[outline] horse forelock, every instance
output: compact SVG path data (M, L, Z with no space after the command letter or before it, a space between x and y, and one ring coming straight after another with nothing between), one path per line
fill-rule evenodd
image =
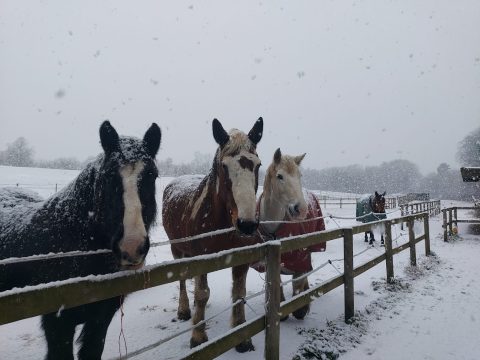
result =
M219 155L222 158L228 156L235 156L243 151L257 155L256 154L256 147L246 134L241 131L237 129L232 129L229 133L230 138L228 142L221 148Z

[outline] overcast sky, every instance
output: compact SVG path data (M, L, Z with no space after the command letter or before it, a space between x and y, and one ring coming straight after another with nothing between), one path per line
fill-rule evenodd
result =
M192 161L195 151L214 154L216 145L211 134L211 121L216 116L228 130L233 127L248 131L259 116L264 117L265 131L258 148L264 167L268 165L277 147L290 154L308 153L303 165L314 168L354 164L373 165L398 158L408 159L418 164L423 173L434 170L443 161L456 167L455 155L458 141L480 124L480 1L422 0L398 1L124 1L42 1L0 0L0 150L19 136L24 136L34 148L37 159L73 156L82 159L100 152L98 126L108 118L121 134L141 136L152 122L157 122L164 131L159 159L170 157L176 162Z

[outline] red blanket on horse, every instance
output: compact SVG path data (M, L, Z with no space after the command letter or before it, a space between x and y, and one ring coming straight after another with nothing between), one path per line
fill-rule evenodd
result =
M324 220L314 218L323 217L322 212L318 201L313 193L304 190L305 199L308 205L308 210L306 218L303 222L281 224L279 228L273 234L264 232L264 227L259 226L258 230L263 241L282 238L325 230ZM322 242L303 249L299 249L281 254L281 264L282 274L304 273L312 270L311 259L311 252L323 252L326 248L326 243ZM260 272L265 272L265 262L258 262L251 265L251 267ZM257 203L257 210L259 209L260 199ZM314 219L310 221L305 221L309 219Z

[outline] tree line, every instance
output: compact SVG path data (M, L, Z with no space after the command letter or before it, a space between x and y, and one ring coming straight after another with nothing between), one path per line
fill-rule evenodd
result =
M395 159L376 166L366 166L354 165L339 167L332 167L319 170L307 168L302 169L303 183L306 188L328 191L349 192L358 194L369 193L376 191L385 191L389 194L403 194L411 192L419 192L430 193L431 198L446 199L471 200L473 196L480 198L480 188L478 183L463 183L460 173L459 168L452 168L446 163L439 164L435 172L423 176L416 165L410 161L402 159ZM52 160L34 160L34 151L25 138L20 137L6 147L5 151L0 151L0 165L52 168L69 169L82 169L92 158L81 161L73 157L59 158ZM157 162L163 176L178 176L188 174L206 174L211 167L213 155L196 152L193 160L188 163L175 164L171 158ZM456 156L459 163L463 166L480 166L480 126L459 142ZM264 169L260 173L260 184L263 183Z

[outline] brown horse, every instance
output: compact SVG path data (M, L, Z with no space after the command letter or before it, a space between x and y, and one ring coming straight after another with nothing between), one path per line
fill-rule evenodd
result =
M260 117L247 135L236 129L226 132L218 120L214 119L212 124L213 136L219 147L216 152L211 170L207 176L182 176L171 182L165 189L163 199L163 224L169 239L181 238L232 227L236 230L229 233L170 245L174 259L212 253L236 247L254 244L257 239L252 235L258 227L258 221L256 215L256 193L258 186L258 173L260 161L256 152L256 146L261 139L263 130L263 121ZM195 288L194 295L195 313L193 317L193 324L197 324L204 319L206 306L210 293L206 274L195 277ZM233 303L246 296L246 277L249 265L232 267L233 284L232 291ZM178 319L188 320L191 316L185 284L185 280L181 280L178 313ZM189 346L194 347L208 340L204 323L193 330ZM244 303L233 306L231 324L233 328L245 321ZM250 338L236 346L236 350L243 353L254 349Z
M265 176L263 192L258 201L257 207L259 214L259 219L262 223L259 227L259 235L262 241L326 230L320 206L314 194L302 189L301 181L300 164L306 154L295 156L283 155L278 148L274 155L273 162L268 168ZM312 270L311 257L311 251L325 251L326 243L320 243L305 249L299 249L281 254L281 270L283 275L293 275L293 280ZM292 282L294 296L309 288L307 276ZM298 319L303 319L309 311L309 304L293 312L293 315ZM264 271L264 266L261 262L251 266L258 271ZM281 295L281 301L285 300L282 288ZM288 314L281 319L286 320Z

